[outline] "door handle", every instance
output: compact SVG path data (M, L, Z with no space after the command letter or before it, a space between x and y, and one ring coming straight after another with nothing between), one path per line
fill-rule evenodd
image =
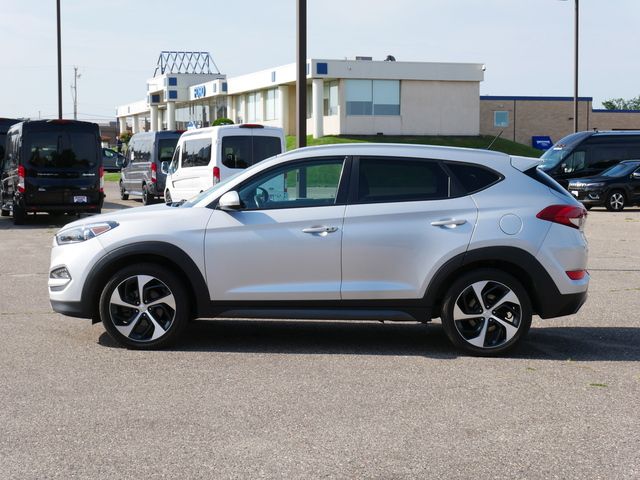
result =
M464 224L466 223L466 219L446 219L442 220L436 221L431 222L432 227L433 226L449 228L451 229Z
M312 227L308 227L303 229L302 231L303 233L314 234L324 234L336 232L338 229L338 227L329 226L331 227L323 226L314 226Z

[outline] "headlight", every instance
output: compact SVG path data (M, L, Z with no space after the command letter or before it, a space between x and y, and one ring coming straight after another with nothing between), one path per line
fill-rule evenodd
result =
M78 226L63 231L55 235L57 244L60 245L82 242L103 234L119 225L118 223L110 221L108 222L103 222Z

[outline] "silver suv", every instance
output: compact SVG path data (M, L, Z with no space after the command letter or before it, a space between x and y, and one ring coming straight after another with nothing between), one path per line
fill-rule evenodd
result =
M469 149L380 144L358 144L304 148L262 161L182 204L154 205L84 219L65 226L55 237L51 258L49 293L55 312L100 321L117 342L132 349L160 348L174 342L192 318L210 317L357 319L427 322L439 316L446 334L455 346L474 354L495 355L514 347L528 332L533 314L548 318L576 313L585 301L588 287L587 244L583 231L586 209L537 167L539 160Z

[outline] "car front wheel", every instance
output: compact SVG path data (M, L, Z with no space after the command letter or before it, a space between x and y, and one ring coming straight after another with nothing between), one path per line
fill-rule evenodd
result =
M443 328L449 339L455 346L475 355L491 356L501 354L513 348L527 333L531 325L532 311L530 299L524 288L513 276L499 270L491 269L480 269L465 274L453 283L446 294L443 303L441 317Z
M125 189L122 181L120 181L120 196L121 200L128 200L129 196Z
M607 210L612 211L622 211L624 208L626 199L624 193L619 190L614 190L608 194L605 206L606 206Z
M158 265L142 263L130 266L122 269L112 276L103 289L100 299L100 316L104 327L117 343L131 349L154 349L166 347L175 342L184 329L190 317L188 296L180 278L171 271Z

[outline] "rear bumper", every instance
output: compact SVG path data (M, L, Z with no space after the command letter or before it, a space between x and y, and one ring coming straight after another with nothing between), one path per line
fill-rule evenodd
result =
M95 201L88 203L53 203L41 202L36 198L32 199L28 199L23 196L17 197L17 200L23 209L28 212L63 212L67 211L82 212L86 211L91 212L102 208L105 196L103 192L99 193L97 204Z
M587 297L587 291L585 290L584 292L568 294L561 294L558 292L554 293L550 291L545 292L545 301L540 303L538 306L537 312L540 317L544 319L576 314L586 301Z

